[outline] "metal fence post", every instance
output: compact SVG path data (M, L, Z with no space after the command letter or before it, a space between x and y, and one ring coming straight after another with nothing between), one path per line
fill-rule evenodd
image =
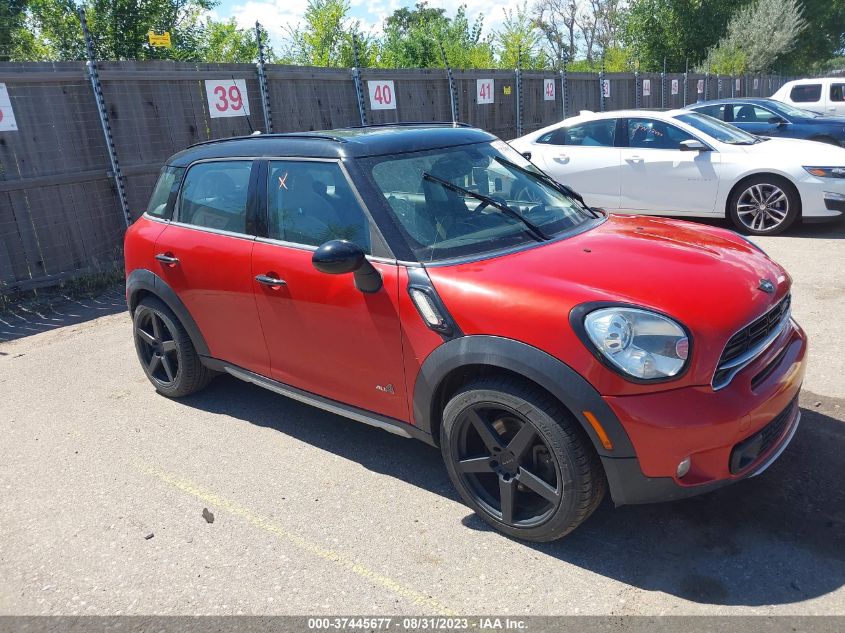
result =
M567 67L566 61L564 61L562 69L560 72L561 84L561 96L562 116L563 120L567 118L568 110L568 106L567 102L568 96L568 90Z
M521 47L518 48L517 66L515 70L516 108L516 131L517 137L522 137L522 101L521 68Z
M705 73L704 84L704 93L703 100L708 100L709 98L710 73L709 70Z
M635 72L635 108L638 109L641 107L641 101L640 78L640 74L638 68Z
M666 83L666 59L664 56L663 70L661 74L661 109L666 107L665 103Z
M269 97L269 93L265 71L265 61L264 46L261 35L261 26L257 20L255 24L256 39L258 51L257 70L262 101L263 114L265 129L265 133L273 133L272 120L272 116Z
M84 9L80 6L78 13L83 32L86 48L87 61L86 66L88 75L97 105L99 118L104 136L111 166L111 176L113 176L121 208L127 229L131 223L131 216L123 178L112 133L107 110L98 73L92 39L88 27Z
M450 67L442 42L438 42L444 66L446 70L450 96L450 106L452 121L453 124L457 124L458 120L458 100L456 87L451 67Z
M602 63L601 68L599 74L599 85L600 107L600 111L603 112L605 111L606 107L604 92L604 78L605 72L604 57L602 57Z
M688 94L688 58L686 61L685 70L683 78L683 90L684 94L683 99L683 104L684 108L687 104Z
M365 107L362 83L360 74L357 37L353 36L354 66L352 70L352 77L355 85L356 97L360 116L361 126L368 126Z

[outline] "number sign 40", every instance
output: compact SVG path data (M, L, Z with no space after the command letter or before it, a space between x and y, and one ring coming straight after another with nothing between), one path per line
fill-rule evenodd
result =
M208 102L210 118L246 116L250 114L246 83L243 79L232 79L228 80L206 80L205 84Z
M396 102L394 84L393 80L368 80L367 83L371 110L383 110L396 109Z

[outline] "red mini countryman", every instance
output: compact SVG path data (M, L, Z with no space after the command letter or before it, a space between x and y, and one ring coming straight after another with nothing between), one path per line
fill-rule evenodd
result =
M568 534L594 511L608 489L616 505L670 500L700 493L761 473L788 445L799 423L798 395L805 371L806 337L790 315L790 277L756 245L728 230L662 219L610 215L585 205L578 194L548 177L506 144L481 130L461 126L408 125L236 138L199 144L175 155L163 169L146 213L128 231L125 246L128 301L138 358L151 383L164 396L179 397L201 390L220 371L349 418L439 446L452 481L467 504L496 529L522 539L545 542Z

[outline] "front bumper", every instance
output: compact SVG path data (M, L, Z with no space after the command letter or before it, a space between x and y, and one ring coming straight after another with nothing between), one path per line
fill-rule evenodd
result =
M805 370L807 345L805 334L797 324L792 323L768 350L736 376L728 387L715 391L709 386L691 387L642 395L605 398L629 435L637 457L627 458L601 457L615 505L634 504L673 500L700 494L761 473L778 458L794 436L800 420L800 411L797 400ZM681 478L676 477L678 464L687 457L692 458L689 472ZM746 455L738 455L745 448Z

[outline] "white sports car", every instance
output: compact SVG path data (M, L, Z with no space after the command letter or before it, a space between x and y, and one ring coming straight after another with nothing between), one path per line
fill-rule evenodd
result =
M729 217L742 232L761 235L779 234L800 217L806 221L826 221L845 215L845 149L812 141L754 136L713 118L684 109L665 112L634 110L599 113L586 112L512 141L511 145L551 176L581 194L588 204L614 212L699 217Z

